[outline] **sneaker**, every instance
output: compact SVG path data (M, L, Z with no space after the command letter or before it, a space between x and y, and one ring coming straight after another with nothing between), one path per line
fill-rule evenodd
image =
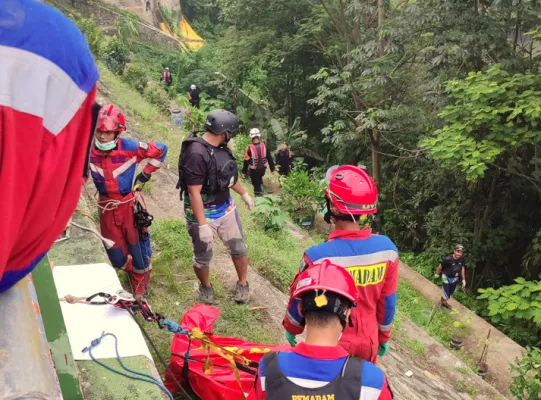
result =
M449 302L442 302L440 303L441 307L447 308L447 309L451 310L454 308L449 304L447 303Z
M209 304L213 304L214 302L214 290L212 285L211 283L210 287L204 287L200 282L199 287L199 292L200 300L204 303Z
M246 285L241 285L240 282L237 282L236 287L235 297L235 301L240 304L243 304L249 301L250 295L248 282L247 281Z

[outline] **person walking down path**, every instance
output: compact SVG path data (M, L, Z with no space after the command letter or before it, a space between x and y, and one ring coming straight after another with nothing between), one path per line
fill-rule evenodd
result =
M138 192L146 182L150 180L151 174L159 170L167 155L167 148L165 144L156 142L144 142L118 136L127 129L124 113L111 103L101 108L96 127L95 140L90 157L91 176L99 193L99 215L101 234L116 243L106 251L113 267L124 270L129 275L135 297L140 298L148 294L148 286L152 269L151 258L152 254L148 227L150 223L142 195ZM143 171L136 176L137 165L144 160L148 161Z
M303 272L326 259L340 265L348 271L354 279L359 296L358 306L352 311L351 318L354 327L346 327L338 343L352 355L376 363L378 355L383 356L387 354L396 307L396 292L398 277L398 250L392 241L386 236L372 234L369 227L361 228L359 224L360 219L377 212L378 190L373 180L364 169L351 165L330 167L322 184L327 204L325 219L328 223L334 222L335 228L325 243L306 249L298 274L289 289L293 294ZM283 323L288 341L293 345L296 341L295 336L303 332L302 316L298 312L299 300L292 296Z
M173 82L172 75L168 67L166 67L161 74L160 79L160 81L164 83L167 86L171 86Z
M352 315L360 298L354 279L346 269L326 260L301 273L292 295L298 302L298 312L302 317L306 332L306 341L295 346L291 352L270 352L264 356L259 366L259 373L256 385L257 400L307 399L374 400L391 400L393 396L383 371L371 362L350 356L346 350L338 344L344 329L352 324Z
M248 259L242 226L235 202L230 194L230 190L237 192L241 197L250 211L254 208L254 202L238 178L238 169L236 161L231 151L227 146L228 142L239 130L239 119L227 110L214 110L209 113L205 123L206 131L202 137L191 136L183 141L179 163L179 181L177 188L181 188L181 200L184 204L187 228L192 240L194 252L193 265L196 275L200 282L199 293L201 301L208 303L214 303L214 290L209 278L209 268L213 253L213 239L216 234L227 247L237 272L238 280L236 287L235 299L236 303L247 303L250 295L247 279Z
M195 84L192 84L190 88L189 99L190 104L194 107L196 108L200 108L200 97L199 90Z
M278 167L278 171L281 176L286 176L289 174L291 167L291 163L292 155L291 151L288 146L288 144L284 141L282 144L282 149L279 150L276 155L276 163Z
M254 190L254 196L263 196L264 192L263 187L263 177L268 166L272 174L275 174L275 168L273 160L265 144L260 142L261 136L261 131L257 128L253 128L250 132L250 137L253 143L245 148L245 156L242 173L244 178L248 174L249 174Z
M452 255L444 257L438 267L434 278L442 278L443 289L440 305L445 308L452 309L452 307L448 302L454 293L456 289L459 280L462 280L462 287L466 288L466 262L464 258L464 246L457 244L455 247Z

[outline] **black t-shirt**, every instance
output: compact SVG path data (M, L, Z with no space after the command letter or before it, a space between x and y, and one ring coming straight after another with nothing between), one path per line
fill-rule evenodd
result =
M443 258L441 262L442 268L442 272L448 277L456 277L461 276L461 272L462 268L466 266L466 262L463 256L462 258L456 259L452 256L448 256Z
M183 164L183 172L184 182L188 185L192 186L199 185L204 185L211 173L216 175L216 167L206 147L200 143L194 142L188 146L186 155ZM213 205L218 206L229 202L230 194L229 188L219 192L210 194L202 194L203 199L206 208ZM225 149L218 147L211 146L214 152L214 156L218 159L229 156Z

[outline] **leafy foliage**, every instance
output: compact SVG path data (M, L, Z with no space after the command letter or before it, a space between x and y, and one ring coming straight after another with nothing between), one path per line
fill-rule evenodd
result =
M143 94L148 84L146 73L141 67L129 65L127 69L122 78L122 79L141 94Z
M323 194L320 189L318 181L309 175L307 171L296 167L282 182L283 187L282 189L284 204L291 216L296 220L301 220L307 217L314 215L324 200Z
M129 60L129 50L119 37L115 35L104 47L103 51L103 55L107 68L117 75L122 75Z
M531 400L538 400L539 393L541 393L541 350L538 348L527 347L521 358L516 360L516 365L511 365L511 371L515 373L513 377L513 383L510 389L511 393L518 399Z
M285 214L279 206L281 200L278 196L272 195L267 195L263 197L259 197L255 199L255 207L253 211L254 216L262 223L266 230L271 231L281 231L287 226L287 218Z
M446 125L435 132L434 137L428 138L424 141L424 146L428 148L433 158L446 167L460 168L469 180L476 180L483 177L490 164L497 163L505 151L515 152L524 147L533 147L541 138L541 130L538 126L538 122L541 117L541 79L538 74L511 74L503 70L500 65L495 65L485 72L471 72L466 79L450 81L448 88L452 101L439 115ZM533 178L541 177L537 172Z
M489 316L496 322L500 322L501 320L510 321L515 319L533 322L541 332L541 282L537 281L527 281L523 278L517 278L514 285L505 286L498 289L489 288L485 289L479 289L480 294L479 299L488 299Z
M102 43L104 39L104 35L102 30L97 26L93 16L86 18L82 17L80 14L76 13L70 15L86 38L90 49L95 57L98 58L102 53Z

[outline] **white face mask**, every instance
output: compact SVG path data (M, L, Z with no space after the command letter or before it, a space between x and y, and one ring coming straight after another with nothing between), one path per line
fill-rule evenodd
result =
M117 139L114 140L110 142L102 143L98 140L96 138L95 143L96 147L100 150L104 151L108 151L112 150L116 147L117 141Z

